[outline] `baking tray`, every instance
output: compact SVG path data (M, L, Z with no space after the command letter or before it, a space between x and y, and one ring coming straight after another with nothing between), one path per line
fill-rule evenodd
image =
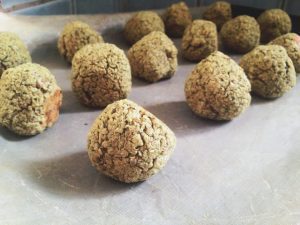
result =
M17 32L29 47L34 62L47 66L55 76L63 92L64 99L59 120L54 127L37 136L26 138L17 136L5 129L0 127L0 224L118 224L138 225L143 224L186 225L295 225L300 223L300 84L280 99L272 100L265 100L253 97L251 106L239 117L230 122L216 122L202 119L194 115L185 103L183 88L185 79L196 64L182 60L179 53L179 67L173 79L151 84L133 78L133 87L129 98L141 105L161 119L174 131L177 137L177 145L173 155L166 166L159 174L144 182L136 184L125 184L115 181L100 174L91 166L86 152L87 134L92 123L101 111L87 108L79 104L71 89L70 80L71 66L59 56L56 46L57 38L65 23L72 20L78 19L88 23L103 34L106 41L114 43L127 51L128 47L122 37L121 30L124 23L130 14L71 16L13 16L0 14L0 30ZM201 9L194 9L194 13L201 13ZM237 61L240 56L233 56ZM179 46L180 40L174 42Z

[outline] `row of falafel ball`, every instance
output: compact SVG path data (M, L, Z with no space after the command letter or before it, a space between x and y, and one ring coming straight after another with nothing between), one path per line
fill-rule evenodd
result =
M113 44L105 43L101 35L85 23L78 21L67 23L58 39L58 49L61 55L72 64L72 88L81 103L90 107L106 107L93 124L88 135L88 153L92 163L99 171L113 178L127 183L145 180L156 173L165 165L174 149L176 141L175 135L165 124L152 114L132 101L126 99L131 90L131 75L153 82L172 77L177 69L177 49L169 37L182 38L181 49L183 58L198 63L186 80L184 89L187 103L196 114L205 118L217 120L230 120L241 114L250 104L251 99L250 92L266 98L278 98L295 86L296 80L296 72L300 72L300 37L291 31L291 18L281 9L273 9L263 12L257 19L244 15L232 18L230 3L220 1L209 6L203 15L203 19L192 20L189 9L184 2L171 5L161 18L157 13L150 11L138 12L128 20L124 28L124 38L132 45L127 54ZM40 65L32 63L29 52L17 35L7 32L1 32L0 40L0 124L20 135L35 135L52 126L58 118L62 99L62 92L55 79L48 69ZM228 56L218 50L218 30L223 47L229 52L245 54L238 64ZM259 46L260 42L268 44Z

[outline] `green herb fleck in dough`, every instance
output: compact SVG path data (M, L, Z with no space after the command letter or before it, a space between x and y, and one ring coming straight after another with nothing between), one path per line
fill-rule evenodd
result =
M230 3L223 1L217 1L209 6L205 11L203 14L203 19L211 21L215 23L217 27L218 30L220 30L224 24L225 23L231 19L232 19L232 12Z
M194 113L202 117L215 120L230 120L240 115L250 104L251 99L250 92L251 89L250 84L242 68L234 61L229 57L218 51L213 53L205 59L199 62L192 72L188 77L185 83L185 94L187 103Z
M188 7L185 2L178 2L180 3L173 4L168 8L163 16L164 21L167 34L172 37L178 38L182 37L183 34L185 29L188 25L192 23L192 17Z
M142 11L137 13L134 16L128 20L125 26L124 31L124 36L128 43L133 44L140 40L141 38L150 33L153 31L158 31L165 32L165 29L163 21L157 13L150 11Z
M132 101L126 100L121 100L108 105L93 124L88 135L88 154L93 166L102 173L117 180L128 183L137 182L145 180L157 173L165 166L172 153L176 143L176 138L173 132L161 121L152 114Z
M31 58L30 54L25 45L17 35L13 33L9 32L0 32L0 79L2 74L6 69L16 67L14 66L22 65L20 64L31 62Z
M296 76L295 69L293 65L292 61L287 54L286 50L282 46L276 45L262 45L257 47L253 50L241 58L240 65L243 68L251 83L252 91L256 94L263 97L268 98L276 98L281 96L290 90L295 86L296 82Z
M299 73L300 71L300 37L298 34L294 33L288 33L277 38L270 42L269 44L275 45L279 45L285 48L289 57L290 57L293 62L296 72Z
M128 57L132 70L133 76L139 77L150 82L155 82L164 79L172 77L177 69L177 54L178 52L173 42L163 33L158 31L154 31L144 37L130 48L128 52Z
M221 39L223 44L225 48L233 52L240 53L246 53L250 51L259 44L260 38L260 29L259 25L256 20L252 17L244 15L236 17L235 18L225 23L222 28L220 32Z
M59 52L62 56L66 58L67 61L72 62L72 59L75 53L83 47L88 44L98 43L102 43L103 39L101 35L100 35L87 24L83 22L79 21L74 21L65 25L62 32L59 37L58 42L58 48Z
M127 97L131 89L131 72L130 65L124 51L112 44L104 43L98 43L94 44L90 44L85 46L76 53L72 62L72 88L81 103L87 106L94 107L104 107L113 102Z
M261 32L261 41L265 43L270 41L282 35L290 32L292 27L292 23L290 18L288 14L284 11L280 9L271 9L263 12L257 19L258 22L260 26Z
M3 126L20 135L35 135L42 132L47 128L52 126L57 120L59 115L59 111L62 101L62 95L61 90L56 83L55 77L50 72L48 69L37 64L27 63L8 69L4 72L0 81L0 125Z
M194 20L186 29L183 36L181 45L183 57L189 60L198 62L205 58L213 52L218 50L218 39L216 25L212 22L204 20Z

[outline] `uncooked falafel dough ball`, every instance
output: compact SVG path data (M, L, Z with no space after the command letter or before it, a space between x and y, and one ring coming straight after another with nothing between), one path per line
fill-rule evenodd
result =
M188 77L185 83L185 94L187 102L190 108L198 115L205 118L217 120L230 120L239 115L249 106L251 100L250 91L250 84L242 68L234 61L229 57L218 51L213 53L205 59L198 63L192 72Z
M172 37L178 38L182 37L183 34L186 27L191 23L192 23L192 17L188 7L185 2L178 2L180 3L173 4L167 9L163 17L167 34Z
M261 41L265 43L270 41L282 35L290 32L292 28L292 25L291 20L288 14L284 11L280 9L269 9L271 10L267 10L260 15L257 19L258 23L259 23L261 32Z
M165 32L165 29L163 21L157 13L150 11L143 11L137 13L131 18L127 21L127 22L124 29L124 36L128 43L133 44L135 43L143 37L153 31L158 31Z
M93 29L87 24L83 22L79 21L74 21L65 25L62 32L59 37L58 42L58 48L59 52L67 61L71 62L73 57L76 52L84 46L88 44L98 43L102 43L104 41L103 40L102 36Z
M47 128L52 126L57 120L59 115L59 111L62 101L62 95L61 90L58 86L54 77L47 68L44 67L37 64L27 63L8 69L4 72L0 81L0 125L3 126L20 135L35 135L42 132Z
M294 33L288 33L277 38L270 42L269 44L274 45L279 45L285 48L289 57L290 57L294 65L296 72L299 73L300 71L300 37L298 34Z
M16 67L14 66L22 65L20 64L31 62L31 58L30 54L25 45L17 35L13 33L9 32L0 32L0 79L2 74L6 69Z
M260 38L260 30L259 25L256 20L252 17L244 15L233 18L224 24L222 28L220 33L222 42L225 48L234 52L241 53L246 53L250 51L259 44Z
M88 154L93 166L104 174L117 180L128 183L143 181L160 171L164 167L172 153L175 146L176 140L174 133L160 120L152 114L132 101L126 100L121 100L108 105L93 124L88 135Z
M177 55L178 51L172 41L163 33L158 31L154 31L144 37L130 48L128 52L128 57L131 67L133 76L139 77L150 82L155 82L159 80L168 78L172 77L177 69Z
M203 19L211 21L215 23L217 27L218 31L219 30L222 28L223 24L232 19L232 12L230 3L223 1L217 1L209 6L205 11L203 14Z
M130 65L124 51L113 44L103 43L98 43L94 44L90 44L85 46L76 53L72 61L72 88L81 103L87 106L94 107L104 107L113 102L127 97L131 89L131 74Z
M183 36L181 45L182 49L182 53L183 57L191 61L200 61L205 58L213 52L218 50L218 41L216 25L213 22L204 20L194 20L186 29Z
M257 47L253 50L241 58L240 65L243 68L251 83L252 91L256 94L263 97L268 98L276 98L281 96L295 86L296 82L296 75L295 70L293 64L291 60L288 56L286 50L282 46L276 45L268 45L266 46L262 45Z

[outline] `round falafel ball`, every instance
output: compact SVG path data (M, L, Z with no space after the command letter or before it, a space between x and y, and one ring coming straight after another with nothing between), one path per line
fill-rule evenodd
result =
M160 171L166 164L171 155L176 144L176 138L171 129L155 116L140 106L133 102L128 100L121 100L108 105L105 109L99 116L93 124L88 135L88 154L93 166L102 173L114 179L128 183L143 181L147 179Z
M196 61L198 62L205 58L213 52L218 50L218 39L216 26L213 22L204 20L194 20L186 29L183 36L181 45L183 57L191 61Z
M88 44L80 49L74 56L72 63L72 87L73 91L76 95L81 103L87 106L94 107L104 107L113 102L127 97L131 89L131 72L130 65L124 51L113 44L104 43Z
M144 37L136 43L129 49L128 53L128 57L131 67L133 76L138 77L150 82L155 82L164 79L171 78L174 74L177 69L177 55L178 51L172 41L163 33L158 31L154 31Z
M35 135L42 132L47 128L52 126L57 120L59 115L59 111L62 101L62 94L61 90L56 83L55 77L50 72L48 69L37 64L27 63L6 70L3 74L0 80L0 125L20 135Z
M276 98L281 96L294 87L296 83L296 76L295 69L293 65L292 61L288 56L286 50L282 46L276 45L262 45L257 47L253 50L241 58L240 65L243 68L251 83L252 91L254 93L265 98Z
M160 16L156 13L151 11L144 11L136 13L132 18L128 20L124 28L124 36L127 41L130 45L135 43L143 37L153 31L158 31L165 32L165 29L163 21Z
M230 120L240 115L249 105L251 100L250 91L251 89L250 84L242 68L234 61L229 57L220 52L216 51L199 63L197 65L187 79L185 83L185 94L187 102L192 111L201 117L216 120Z
M282 35L290 32L292 27L291 19L290 18L288 14L284 11L280 9L272 9L264 11L257 19L258 24L259 22L261 33L261 41L265 43L270 41Z
M178 2L180 3L173 4L168 8L163 16L166 30L166 33L170 36L176 38L181 38L183 34L185 29L188 25L192 23L192 17L188 7L185 2Z
M294 33L288 33L277 38L270 42L269 44L274 45L279 45L285 48L289 57L290 57L293 62L296 72L299 73L300 71L300 37L298 34Z
M79 21L72 21L74 22L67 23L64 27L62 32L59 37L58 42L58 48L59 52L68 62L72 62L72 59L75 53L84 46L88 44L99 43L100 43L104 42L102 37L98 32L93 29L87 24L83 22Z
M238 53L246 53L250 51L259 44L260 38L260 30L259 25L256 20L252 17L244 15L233 18L233 19L224 24L222 28L220 33L222 42L225 48L231 51Z
M232 12L230 3L223 1L217 1L209 6L205 11L203 14L203 19L211 21L215 23L217 27L218 31L219 30L222 28L223 24L232 19Z
M0 79L2 74L6 69L16 67L14 66L22 65L20 64L31 62L31 57L29 52L27 48L23 42L21 40L18 35L15 34L10 32L0 32Z

